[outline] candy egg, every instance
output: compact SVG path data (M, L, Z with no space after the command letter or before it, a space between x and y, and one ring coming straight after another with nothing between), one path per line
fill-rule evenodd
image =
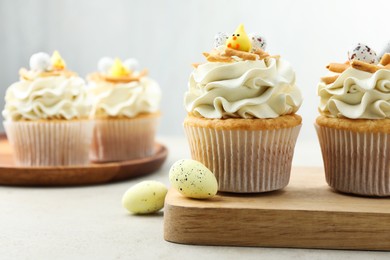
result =
M199 162L194 160L186 159L181 160L173 164L169 172L169 179L172 186L184 196L187 197L199 199L205 199L213 197L217 192L218 188L218 184L216 179L213 173L205 166Z
M38 52L40 53L33 54L30 59L29 63L30 67L31 70L38 71L44 71L49 69L51 65L51 58L48 53L42 52Z
M216 48L216 49L220 47L221 46L225 46L226 42L229 37L229 35L227 33L223 32L219 32L215 35L214 40L214 48Z
M350 61L357 60L372 64L377 64L378 62L378 58L375 52L371 48L364 44L360 43L358 43L355 48L351 49L353 50L348 51L348 57Z
M379 57L382 58L382 56L386 53L390 53L390 42L387 43L387 44L382 50Z
M133 58L132 58L125 60L123 63L123 64L127 69L131 71L135 71L139 70L140 65L139 64L138 60Z
M108 57L102 57L98 62L98 68L99 72L106 74L108 73L114 62L114 60L112 58Z
M128 189L125 193L122 198L122 206L130 212L136 214L147 214L156 212L163 208L164 206L165 197L167 193L167 189L165 185L159 182L155 181L143 181Z
M266 40L264 37L257 33L252 33L248 35L251 41L252 47L252 51L255 51L257 49L261 49L265 51L267 45Z

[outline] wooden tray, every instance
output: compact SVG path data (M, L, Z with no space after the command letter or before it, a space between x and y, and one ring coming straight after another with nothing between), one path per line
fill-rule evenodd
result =
M245 195L222 193L207 201L190 199L184 197L174 190L170 189L165 200L164 217L164 238L168 241L186 244L212 245L249 246L277 247L378 250L390 250L390 200L385 198L368 198L336 193L326 184L322 168L293 168L290 184L283 190L263 194Z
M93 164L86 166L64 167L20 167L14 165L12 150L4 134L0 134L0 185L31 186L65 186L82 185L99 184L123 180L151 173L157 170L161 167L167 156L168 152L165 146L156 143L156 153L150 157L134 160L109 163Z

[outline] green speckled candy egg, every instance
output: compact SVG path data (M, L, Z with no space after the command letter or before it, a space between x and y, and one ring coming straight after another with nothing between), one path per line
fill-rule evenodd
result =
M167 193L167 189L165 185L159 182L155 181L143 181L128 189L125 193L122 198L122 206L130 212L136 214L146 214L153 213L158 211L164 207L164 203L165 197Z
M201 163L197 161L189 159L185 159L177 161L172 166L169 173L170 184L184 196L192 198L201 199L205 199L213 197L217 192L218 188L218 184L216 179L213 173L205 166Z

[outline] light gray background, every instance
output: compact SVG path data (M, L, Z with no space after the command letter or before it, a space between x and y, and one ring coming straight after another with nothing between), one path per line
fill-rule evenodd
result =
M299 112L305 119L300 138L307 141L316 139L313 123L318 113L316 90L319 78L327 73L325 66L330 62L344 62L347 57L347 52L356 42L364 42L379 52L389 39L388 16L390 1L386 0L373 1L305 0L290 1L286 0L265 1L235 0L164 0L141 0L137 1L113 0L55 0L0 0L0 96L3 97L6 89L11 83L17 81L19 68L28 66L29 58L34 52L59 50L70 68L83 76L95 70L98 59L103 56L117 56L123 58L136 57L150 72L150 76L160 83L163 93L161 108L163 113L159 134L168 135L183 135L182 122L185 115L183 104L183 95L187 88L187 80L192 70L191 63L205 61L200 53L211 50L215 33L219 31L232 32L240 22L244 23L248 32L260 32L268 41L268 51L272 54L278 54L291 62L296 71L298 83L303 93L304 103ZM4 101L1 97L0 108L4 108Z
M182 102L191 68L191 63L204 61L201 52L210 50L215 32L221 31L232 32L241 21L245 24L248 32L259 32L268 39L268 50L273 54L280 54L294 66L305 101L299 113L305 118L295 158L295 165L321 165L320 152L312 124L317 114L316 86L319 78L326 73L325 64L334 61L345 61L347 49L361 40L379 51L389 39L388 16L390 1L291 0L258 1L240 0L141 0L137 1L113 0L0 0L0 107L4 107L3 98L6 88L13 82L18 80L19 67L27 66L30 55L39 51L51 52L57 48L66 60L69 67L83 76L96 69L97 60L103 56L135 57L150 70L150 75L159 82L163 91L162 110L164 115L159 134L183 136L182 123L185 113ZM383 259L389 256L382 252L374 252L288 249L190 246L167 243L162 240L162 215L143 218L128 216L119 203L122 193L134 183L145 179L136 179L131 181L88 188L54 189L29 189L1 188L0 205L5 216L0 234L0 255L4 258L26 258L26 254L31 258L89 258L98 259L121 258L146 259L150 258L181 259L185 256L196 259L213 259L222 255L227 259L234 259L242 256L246 259ZM171 152L168 161L157 175L144 177L167 182L168 166L178 159L189 157L188 146L181 141L175 143L176 137L160 140L167 144ZM56 208L59 201L62 207Z

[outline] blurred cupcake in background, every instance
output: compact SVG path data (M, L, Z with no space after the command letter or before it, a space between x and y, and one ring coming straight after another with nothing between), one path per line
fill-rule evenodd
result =
M185 95L184 103L188 114L184 122L184 126L191 150L192 158L201 162L209 168L215 175L218 181L220 191L244 193L265 192L284 188L289 182L291 166L295 145L301 126L301 117L295 114L302 103L302 96L296 84L295 74L290 64L277 55L272 56L265 52L266 42L264 38L256 32L248 36L242 24L232 34L218 33L215 38L214 49L208 53L203 53L208 62L200 64L194 64L194 69L189 80L189 88Z
M88 95L93 106L93 116L95 123L94 135L91 150L90 157L92 161L99 162L120 161L141 158L153 155L155 147L155 136L158 123L160 116L159 107L161 96L160 86L153 80L147 77L147 70L140 71L138 61L134 59L125 60L122 64L121 60L104 57L98 63L98 72L90 74L88 78L89 85L88 90Z
M364 44L359 43L353 49L348 52L349 60L344 63L332 63L327 66L331 74L322 78L318 86L318 94L320 98L319 111L321 115L317 119L315 124L322 152L327 183L336 190L343 192L369 196L390 196L390 53L384 51L381 56L377 56L374 50Z
M85 81L73 72L68 70L65 62L56 50L51 57L47 53L39 52L30 57L30 70L22 68L19 72L21 80L13 84L7 89L5 99L5 107L2 113L5 120L4 125L9 142L13 148L16 164L26 166L59 166L82 165L89 164L88 153L92 138L93 128L93 122L89 120L90 108L87 102L87 97Z

